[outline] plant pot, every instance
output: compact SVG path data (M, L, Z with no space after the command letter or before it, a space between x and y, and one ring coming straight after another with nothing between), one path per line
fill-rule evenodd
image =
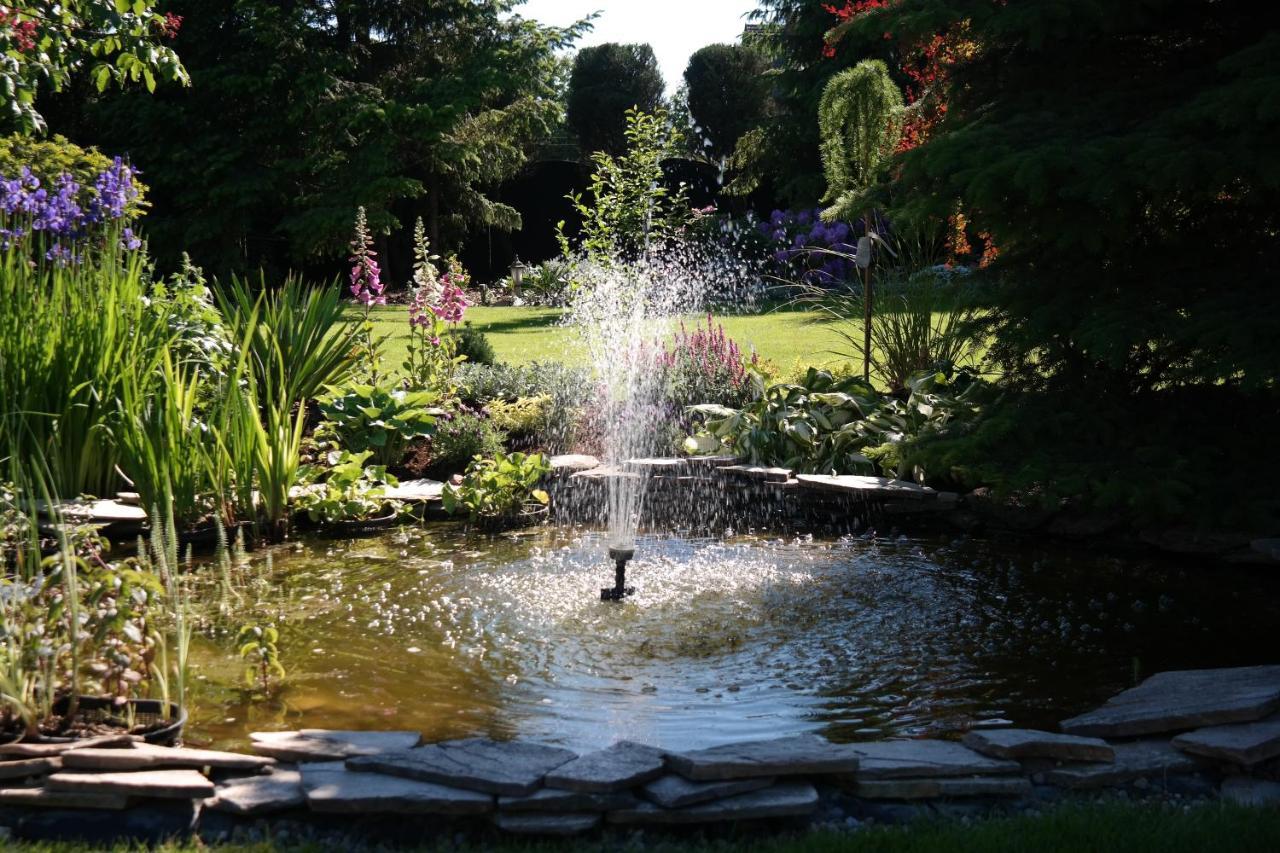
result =
M163 701L154 699L128 699L126 704L131 706L136 725L144 727L156 726L140 735L147 744L173 746L180 742L183 729L188 717L186 709L173 702L169 702L169 716L165 717ZM76 722L99 723L118 728L121 733L125 732L125 717L111 698L92 696L80 696L78 702ZM81 738L74 736L45 735L33 742L54 743L71 743ZM65 714L70 704L69 696L54 702L53 708L54 714Z
M388 509L383 515L366 519L355 519L330 522L322 522L323 529L330 533L345 536L361 535L379 532L396 526L400 520L400 512L393 507Z
M544 523L549 516L549 505L536 505L531 507L527 507L519 513L506 516L482 517L474 521L475 527L488 532L499 532L529 527Z

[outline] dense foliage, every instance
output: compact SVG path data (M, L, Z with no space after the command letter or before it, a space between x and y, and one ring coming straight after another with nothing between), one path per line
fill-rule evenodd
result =
M665 85L652 48L646 44L627 44L608 43L581 49L576 56L568 86L566 119L568 126L577 136L581 150L588 155L601 152L612 155L620 155L627 147L627 113L632 110L650 113L660 108Z
M755 127L766 117L770 80L765 73L768 66L765 57L750 45L715 44L692 53L684 74L689 113L706 153L718 161L732 154L740 137Z

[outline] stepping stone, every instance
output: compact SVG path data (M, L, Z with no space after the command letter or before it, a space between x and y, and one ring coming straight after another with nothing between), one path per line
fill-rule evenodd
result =
M670 476L676 474L685 468L687 464L683 458L663 458L635 458L627 460L624 464L624 470L636 471L653 476Z
M122 810L128 805L128 797L122 794L104 793L81 793L61 791L54 791L42 788L0 788L0 805L5 806L64 809Z
M55 757L22 759L0 762L0 780L17 780L37 776L47 775L60 769L62 763L60 757Z
M1241 776L1233 776L1224 780L1220 790L1220 795L1222 799L1237 805L1249 807L1280 807L1280 782Z
M549 463L553 472L577 472L589 470L599 467L600 461L594 456L579 454L564 454L550 457Z
M1043 778L1047 784L1073 789L1085 789L1121 785L1147 777L1161 777L1196 771L1200 767L1196 761L1173 747L1168 741L1157 739L1114 744L1114 762L1066 765L1046 771Z
M107 773L63 771L55 773L47 778L45 785L48 790L80 793L111 794L169 799L206 799L215 793L215 786L198 771L189 769L173 769Z
M584 792L611 792L635 787L656 778L664 772L664 752L649 746L624 740L605 749L584 755L561 766L545 776L545 784L549 787Z
M351 757L412 748L421 742L421 733L409 731L354 731L305 729L300 731L276 732L254 732L250 734L254 752L284 761L297 762L320 761L336 761Z
M811 784L800 782L787 782L768 788L706 803L675 809L666 809L651 803L643 802L632 808L610 812L607 816L609 823L623 825L665 825L696 824L810 815L818 808L819 798L816 790Z
M730 465L717 469L727 476L773 483L786 483L791 479L793 471L789 469L776 467L767 467L748 465Z
M904 739L852 744L848 746L862 757L857 774L858 781L870 780L959 776L994 775L1021 772L1021 766L1017 762L986 757L960 744L948 741Z
M1173 746L1186 752L1211 758L1224 760L1245 766L1251 766L1280 755L1280 715L1257 722L1207 727L1176 736L1172 741ZM4 765L0 765L1 773Z
M389 499L416 502L431 502L441 500L444 486L443 482L426 479L414 479L412 480L401 480L397 486L388 486L384 488L384 496Z
M1032 786L1029 780L1020 776L996 777L954 777L927 779L891 779L858 781L856 789L856 796L871 799L926 799L985 796L1024 796L1032 794Z
M1009 759L1028 759L1039 758L1066 761L1108 762L1113 760L1114 753L1112 748L1105 740L1024 729L994 729L968 732L962 740L963 745L990 757Z
M668 765L685 778L695 781L713 781L768 776L854 773L859 767L859 754L853 746L833 744L816 735L805 734L785 738L735 743L668 756Z
M583 480L628 479L638 480L643 478L641 474L634 471L626 471L614 467L602 465L591 469L578 471L570 475L570 481Z
M801 474L795 477L802 487L820 491L838 493L868 499L884 499L935 500L938 494L935 490L908 481L896 480L880 477L852 475L825 475Z
M300 770L303 790L309 809L318 813L353 814L379 813L430 814L457 816L483 814L493 811L493 800L491 796L448 786L373 773L348 771L342 762L316 762L301 765Z
M494 823L500 830L513 834L564 837L582 834L597 828L601 822L600 813L560 814L520 814L500 813L494 817Z
M634 795L626 791L603 793L590 793L549 788L543 788L530 795L521 797L498 797L498 810L514 812L554 812L559 813L582 812L601 812L630 807L637 801Z
M215 795L203 804L206 808L238 815L256 815L281 811L302 806L306 803L300 771L293 769L283 769L276 767L266 774L232 779L217 784Z
M81 739L65 743L13 743L0 746L0 760L7 760L13 758L33 758L59 756L69 751L93 748L125 748L133 746L137 739L133 735L120 734Z
M664 808L677 808L728 797L768 787L775 783L775 777L750 778L724 781L694 782L676 774L669 774L646 785L640 792L642 797Z
M578 757L574 752L560 748L518 741L500 742L482 738L471 738L428 745L417 748L350 759L347 763L349 769L384 773L422 781L439 783L488 793L511 796L525 796L534 792L547 774Z
M1063 721L1060 726L1066 733L1107 737L1129 737L1191 729L1206 726L1259 720L1280 709L1280 665L1222 669L1171 671L1151 676L1136 687L1122 692L1094 711Z
M123 522L136 523L145 523L148 514L141 507L127 504L120 501L83 498L56 502L56 510L66 519L77 523L88 524L97 523L110 524ZM52 517L47 501L37 499L35 503L38 512L44 517Z
M127 748L83 749L65 753L61 759L63 766L70 769L117 770L133 770L164 767L209 768L251 771L264 769L274 764L276 759L268 757L209 750L157 746L144 743L136 743ZM4 765L0 764L0 773Z

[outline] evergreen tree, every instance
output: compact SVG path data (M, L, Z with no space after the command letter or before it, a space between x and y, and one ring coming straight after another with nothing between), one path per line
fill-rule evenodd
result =
M627 111L633 109L649 113L661 107L665 85L652 48L646 44L627 44L608 43L581 49L575 58L568 86L566 122L577 136L584 156L601 151L615 156L627 151Z
M690 58L684 74L689 112L710 156L718 161L732 154L740 137L760 123L766 116L769 94L768 66L764 57L751 46L716 44L699 49Z

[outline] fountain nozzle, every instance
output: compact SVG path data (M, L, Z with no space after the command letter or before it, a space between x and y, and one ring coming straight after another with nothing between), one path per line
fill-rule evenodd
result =
M634 557L634 548L611 546L608 550L609 558L615 562L615 585L611 588L601 588L601 601L620 601L634 593L634 587L627 587L625 582L626 564Z

